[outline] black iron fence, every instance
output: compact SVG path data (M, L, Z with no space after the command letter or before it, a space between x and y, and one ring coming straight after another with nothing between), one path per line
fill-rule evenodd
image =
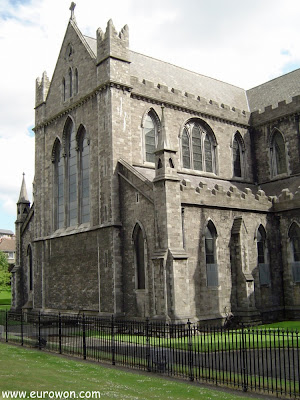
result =
M299 389L300 360L299 353L300 334L296 331L291 331L280 329L260 329L243 327L233 330L210 327L204 328L190 322L183 324L166 324L147 320L140 322L98 317L79 315L17 313L6 311L0 311L0 338L4 341L37 348L43 350L99 361L105 361L118 365L174 376L205 382L259 392L265 392L281 397L300 398Z

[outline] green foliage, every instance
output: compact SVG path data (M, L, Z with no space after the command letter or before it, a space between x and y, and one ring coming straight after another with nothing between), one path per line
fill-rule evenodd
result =
M6 310L10 309L11 305L11 292L10 287L8 291L1 291L0 294L0 313L1 311L2 310ZM1 326L1 321L0 324Z
M7 291L9 288L10 278L10 274L8 271L9 266L7 258L5 254L1 251L0 252L0 292L3 291Z

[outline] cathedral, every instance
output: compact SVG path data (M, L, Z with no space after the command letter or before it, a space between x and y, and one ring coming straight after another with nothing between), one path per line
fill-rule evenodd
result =
M127 25L118 33L110 19L104 33L99 27L94 38L83 35L76 22L73 7L51 82L45 72L36 82L35 121L35 164L34 201L29 203L24 176L17 206L16 233L16 264L12 272L12 310L72 313L80 313L121 318L158 320L172 322L191 321L206 324L222 324L227 315L231 315L239 321L254 322L300 318L300 69L248 90L226 83L132 51L129 47L129 31Z

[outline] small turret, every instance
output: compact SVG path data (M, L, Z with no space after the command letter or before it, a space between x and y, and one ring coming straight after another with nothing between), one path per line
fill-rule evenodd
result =
M50 85L50 81L47 75L46 71L44 71L41 79L39 78L36 79L36 97L35 106L37 107L39 106L46 101L46 99Z
M125 25L118 35L111 19L109 20L107 26L105 34L99 27L97 31L97 56L98 78L98 84L101 84L111 80L115 82L121 83L129 85L130 83L130 77L129 68L130 64L129 43L129 30L127 25Z
M107 24L105 35L100 28L97 31L97 65L109 57L111 57L125 61L130 62L129 51L129 30L127 25L125 25L118 35L118 33L115 28L112 20L110 19Z
M27 216L29 212L30 208L30 200L29 202L26 186L25 179L25 175L23 172L23 178L20 192L19 199L17 203L17 222L23 222L24 220Z
M176 157L176 150L172 149L170 145L166 129L165 122L164 110L164 106L162 106L161 129L160 136L159 134L157 147L155 153L155 157L156 161L155 163L156 167L155 169L156 175L154 180L166 179L170 179L178 181L180 180L177 174Z

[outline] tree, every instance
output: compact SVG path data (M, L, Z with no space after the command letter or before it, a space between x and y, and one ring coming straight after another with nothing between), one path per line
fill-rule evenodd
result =
M10 278L10 274L8 271L9 266L8 262L7 257L1 250L0 253L0 292L5 290L9 289Z

